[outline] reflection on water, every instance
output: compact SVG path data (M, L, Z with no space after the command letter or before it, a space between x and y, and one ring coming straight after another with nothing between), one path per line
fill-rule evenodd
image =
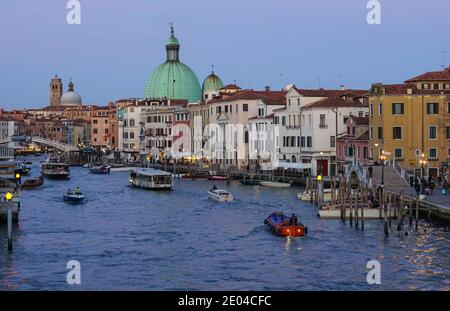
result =
M6 228L0 228L0 289L38 290L58 289L67 290L74 289L66 284L66 262L75 258L81 262L82 284L77 289L96 290L133 289L156 290L269 290L340 290L381 289L413 290L431 289L450 290L450 238L450 229L423 222L419 233L411 230L408 236L397 232L395 225L388 239L384 238L382 223L378 221L366 221L364 233L340 221L318 219L316 208L295 199L298 189L274 189L246 186L233 182L228 186L215 182L220 187L226 187L236 197L234 202L219 204L208 199L207 190L211 188L211 182L175 180L175 187L173 192L153 192L127 187L127 172L119 172L108 175L93 175L86 169L74 167L69 181L46 181L44 189L24 192L20 224L14 231L14 253L10 255L6 250ZM286 238L275 236L263 226L263 219L276 210L297 214L301 222L308 226L308 234L301 238ZM381 261L382 286L370 287L366 282L366 262L373 259ZM88 197L83 205L68 204L62 201L62 195L69 187L80 186Z

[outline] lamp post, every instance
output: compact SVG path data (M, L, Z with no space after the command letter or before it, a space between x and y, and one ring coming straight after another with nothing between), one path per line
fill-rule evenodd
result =
M320 155L320 175L322 175L323 171L323 163L322 161L323 153L321 150Z
M8 241L8 251L12 251L13 250L12 241L12 209L11 200L13 199L13 195L10 191L5 194L5 198L7 202L7 221Z
M381 187L384 188L384 169L386 156L384 155L384 151L383 149L382 154L380 157L382 164L382 170L381 183Z
M424 185L424 167L427 161L425 159L425 155L426 154L422 153L420 158L419 163L421 167L421 171L420 188L420 194L425 194Z

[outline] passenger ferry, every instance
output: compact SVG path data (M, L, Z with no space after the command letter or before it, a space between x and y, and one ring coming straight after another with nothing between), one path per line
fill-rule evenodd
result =
M48 178L55 179L66 179L70 178L70 169L68 164L53 162L44 162L46 163L42 163L42 167L41 172L42 175Z
M173 185L172 180L172 174L167 172L151 168L137 168L131 170L129 178L130 185L140 188L151 190L171 190Z

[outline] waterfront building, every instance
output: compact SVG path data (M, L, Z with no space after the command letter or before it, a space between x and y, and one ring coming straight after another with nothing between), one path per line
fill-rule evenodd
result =
M423 167L421 163L426 162L423 168L426 175L437 176L440 168L447 165L450 154L450 66L440 71L427 72L416 77L407 80L402 84L391 84L373 83L369 98L370 110L370 127L369 131L370 143L370 155L374 161L379 161L384 150L387 159L393 159L407 170L411 172L415 170L418 175Z
M347 129L345 133L338 135L337 144L337 161L342 168L347 165L356 161L364 165L369 164L370 160L369 155L369 117L359 117L351 115L347 120L346 125Z
M116 106L112 103L110 103L106 106L102 107L95 107L92 114L91 119L91 132L90 136L91 140L91 146L95 147L106 148L114 151L117 147L118 125Z
M272 114L275 109L284 107L286 91L272 91L268 88L264 91L246 90L242 90L229 93L228 96L223 96L219 99L214 99L209 102L209 120L210 132L204 134L211 138L207 149L211 151L210 157L213 163L220 165L225 168L230 165L236 165L233 159L238 159L237 164L238 168L245 167L249 167L251 159L257 160L260 156L252 144L249 145L249 124L251 119L259 116L264 118ZM225 134L226 128L235 127L236 132L232 139L222 139L216 132ZM215 132L214 128L221 129Z
M279 140L277 144L279 146L278 161L282 162L311 164L312 175L321 174L325 176L336 174L336 136L346 130L345 120L351 115L365 116L368 112L367 104L364 100L364 95L368 91L360 90L346 90L342 88L338 90L312 89L300 89L294 85L286 86L286 107L274 110L274 124L279 127Z

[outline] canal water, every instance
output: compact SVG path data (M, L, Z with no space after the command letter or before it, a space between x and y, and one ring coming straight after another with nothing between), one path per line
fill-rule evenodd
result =
M234 202L222 204L209 200L206 193L213 183L208 181L175 180L174 190L170 192L153 192L128 187L128 172L114 172L109 175L95 175L81 167L72 167L72 179L65 181L46 180L44 189L23 191L21 219L14 231L14 253L8 254L5 227L0 228L0 290L450 290L450 229L421 220L419 232L415 232L406 221L407 236L394 230L388 238L384 237L382 222L377 220L366 221L365 231L361 232L338 220L322 220L317 217L317 210L308 203L297 201L296 194L299 188L279 189L245 186L233 181L229 186L222 182L215 182L219 188L225 187L236 197ZM276 236L264 228L263 220L277 209L289 214L294 212L309 229L308 235L301 238L285 238ZM81 206L62 202L62 195L69 187L80 186L88 198ZM66 281L66 265L69 260L78 260L81 265L81 285L68 285ZM378 260L381 264L381 285L367 285L368 260ZM35 163L32 174L39 174L38 159L31 158Z

